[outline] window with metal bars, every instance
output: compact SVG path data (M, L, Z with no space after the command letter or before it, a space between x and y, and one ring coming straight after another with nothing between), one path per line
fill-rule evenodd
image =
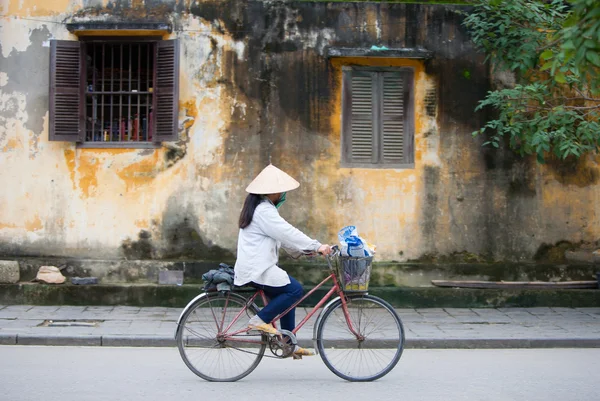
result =
M179 51L178 40L163 40L132 38L90 38L82 42L66 41L52 41L50 63L50 140L82 142L88 145L107 147L126 147L178 139L178 100Z
M411 68L386 68L352 67L343 67L342 92L342 166L349 167L382 168L410 168L414 166L414 100L413 79L414 73Z

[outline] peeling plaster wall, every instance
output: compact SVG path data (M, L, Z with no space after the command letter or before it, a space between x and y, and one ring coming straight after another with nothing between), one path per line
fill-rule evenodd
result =
M0 33L0 255L56 255L80 257L145 259L158 258L232 259L237 239L237 217L245 196L244 187L270 160L301 181L301 189L292 193L282 212L285 218L320 241L334 241L339 227L355 223L363 236L378 245L379 260L404 260L465 251L504 260L531 259L543 243L595 241L600 235L599 212L598 159L591 157L571 165L552 164L542 167L508 153L483 150L470 134L486 117L472 111L488 89L490 78L482 56L475 52L460 24L459 6L414 4L188 0L3 0ZM48 142L48 39L75 39L62 23L74 21L149 21L170 22L181 41L180 141L173 147L146 150L132 149L81 149L72 143ZM341 66L349 64L414 67L415 71L415 168L406 170L340 168ZM435 52L431 61L323 57L326 46L367 47L374 45L413 48L419 46Z

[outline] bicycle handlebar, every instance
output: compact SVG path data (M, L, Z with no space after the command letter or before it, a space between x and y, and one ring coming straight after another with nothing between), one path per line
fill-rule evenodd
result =
M328 264L329 269L332 270L333 268L331 263L331 259L336 256L340 253L340 249L338 245L335 245L331 247L332 252L328 255L326 255L326 259Z
M328 263L330 269L332 269L331 261L331 257L332 258L336 256L340 253L340 249L338 245L334 245L330 247L332 252L330 254L326 255L322 254L323 253L318 253L320 255L325 256L326 259ZM304 255L310 256L311 255L316 255L317 253L315 253L307 251L303 251Z

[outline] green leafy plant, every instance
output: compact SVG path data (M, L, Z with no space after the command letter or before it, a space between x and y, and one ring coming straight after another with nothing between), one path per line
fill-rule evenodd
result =
M483 144L497 148L507 138L509 146L521 155L536 154L538 161L543 163L547 154L551 153L560 158L579 157L587 152L598 151L600 144L600 108L598 67L600 67L600 1L576 0L571 4L561 0L546 1L516 0L507 1L493 0L477 0L472 12L466 16L464 23L471 32L473 40L486 54L495 72L508 72L514 76L514 83L490 92L479 104L475 110L491 108L495 110L494 117L472 135L487 135L488 139Z

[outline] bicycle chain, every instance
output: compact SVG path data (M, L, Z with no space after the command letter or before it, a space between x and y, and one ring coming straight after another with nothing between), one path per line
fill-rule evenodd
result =
M270 350L274 355L265 355L263 352L263 357L278 359L283 359L288 357L292 355L294 348L294 344L285 344L279 340L278 340L276 336L269 336L268 343ZM252 352L227 344L226 347L233 349L246 353L254 355L260 355L256 352ZM277 348L283 350L283 354L279 357L276 353ZM273 342L276 341L276 343Z

